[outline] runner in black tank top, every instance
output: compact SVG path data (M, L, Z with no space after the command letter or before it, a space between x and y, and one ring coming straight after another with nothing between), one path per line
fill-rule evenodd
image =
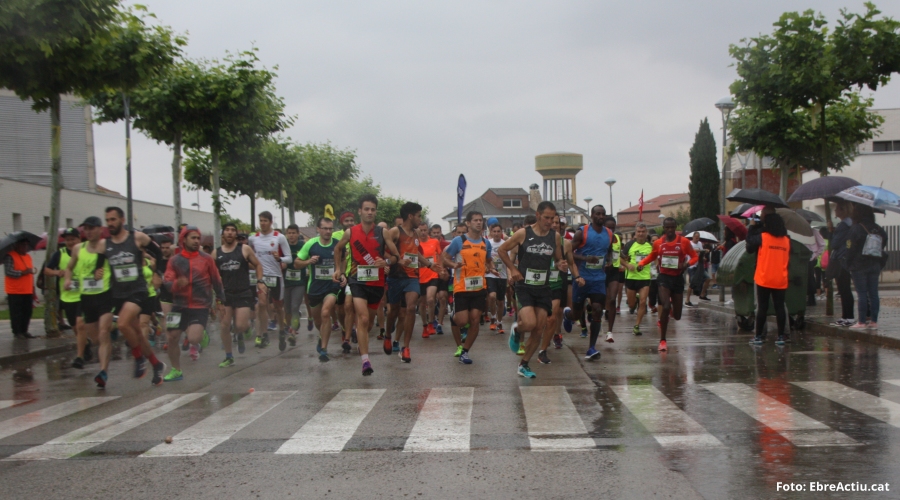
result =
M243 245L239 242L231 252L225 252L221 246L215 250L216 258L216 264L219 270L223 283L226 295L233 295L249 293L249 265L247 260L243 254Z
M121 306L122 302L133 302L140 305L147 296L147 284L141 270L143 265L142 260L143 250L136 245L134 232L131 230L123 243L114 243L111 238L106 238L106 248L105 253L113 273L111 289L113 298L116 299L116 307L117 313Z

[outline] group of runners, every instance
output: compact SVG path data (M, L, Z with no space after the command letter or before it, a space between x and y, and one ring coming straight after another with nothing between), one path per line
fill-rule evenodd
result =
M562 348L562 333L580 322L583 337L589 337L586 360L600 359L598 346L604 319L608 326L605 342L614 342L612 331L623 286L629 310L636 315L632 333L641 336L640 326L647 312L658 313L659 352L665 352L669 318L681 319L685 269L698 261L690 241L676 234L675 219L664 220L662 237L651 239L645 224L638 222L633 240L624 243L602 204L591 208L589 225L568 228L552 202L542 201L523 226L508 234L495 218L485 221L483 214L472 210L446 240L439 225L429 227L422 219L422 207L412 201L403 205L393 227L377 222L378 199L368 194L359 200L357 215L347 210L336 220L322 217L316 221L317 236L303 242L297 225L288 226L286 235L273 229L270 212L259 214L259 230L249 235L240 234L234 224L223 225L220 246L208 252L201 250L199 229L188 225L180 229L177 247L172 240L125 229L123 210L111 206L105 213L109 238L101 237L103 220L89 216L81 225L86 242L75 229L64 232L65 244L44 271L60 277L62 308L78 335L77 354L72 367L83 369L96 348L101 370L94 379L99 387L106 387L114 332L122 333L135 361L135 377L142 377L150 364L153 384L182 380L181 350L195 361L209 340L206 330L212 314L216 317L226 358L218 365L224 369L235 364L234 345L241 354L250 338L258 349L268 346L270 331L277 331L280 351L296 344L302 307L307 309L309 330L318 330L317 353L321 362L330 361L329 347L332 332L341 331L340 348L347 355L356 343L364 377L374 373L368 337L377 321L384 354L397 354L403 363L412 363L411 343L418 314L422 320L422 336L442 335L445 316L451 314L451 331L459 363L473 364L472 351L482 326L504 335L503 316L515 316L509 332L508 347L519 356L517 374L527 378L537 377L528 364L535 355L542 364L551 363L547 351L551 343ZM161 338L170 361L170 369L154 355L153 343Z

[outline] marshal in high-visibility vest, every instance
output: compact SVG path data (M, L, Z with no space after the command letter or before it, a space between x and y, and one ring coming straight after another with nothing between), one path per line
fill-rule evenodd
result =
M787 289L789 284L788 275L788 268L790 253L790 240L788 236L777 237L765 232L762 235L762 244L757 253L757 263L754 278L756 285L773 289Z

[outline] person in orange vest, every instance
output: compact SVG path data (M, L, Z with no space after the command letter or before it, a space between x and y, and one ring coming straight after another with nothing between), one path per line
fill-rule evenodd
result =
M758 254L754 280L756 284L757 296L756 335L750 344L761 345L765 340L764 330L770 297L774 304L778 330L777 345L784 345L787 339L784 334L786 321L785 298L788 285L788 270L790 255L790 242L783 219L766 208L761 226L757 220L751 223L746 241L746 252Z
M8 300L12 330L15 338L36 338L28 332L33 308L34 286L34 276L37 271L33 266L32 259L30 255L30 243L24 240L16 243L4 260L5 274L5 290Z

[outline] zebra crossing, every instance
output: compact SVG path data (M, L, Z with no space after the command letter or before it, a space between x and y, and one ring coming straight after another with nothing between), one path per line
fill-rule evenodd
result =
M788 392L773 396L746 383L700 383L696 387L711 394L710 398L739 411L799 448L867 445L792 406ZM391 396L389 389L342 389L296 428L273 453L280 455L310 455L342 453L353 438L366 437L359 432L367 418L383 421L385 408L378 403ZM598 449L598 434L591 430L596 424L580 413L566 386L520 386L518 392L530 452L581 452ZM437 387L429 390L399 451L406 453L469 453L474 419L490 418L490 408L476 409L476 387ZM39 444L11 454L4 461L71 459L164 416L175 414L191 403L214 396L204 392L162 395ZM728 446L653 384L608 385L622 407L640 425L633 431L639 437L646 432L662 449L724 449ZM158 444L137 454L140 459L206 455L288 400L297 396L297 391L256 391L239 397L180 431L168 442ZM831 381L790 382L805 397L820 397L873 419L872 424L900 427L900 403ZM0 453L4 448L1 440L77 414L86 415L119 398L114 396L77 398L5 420L2 414L28 401L0 399ZM608 418L599 405L588 413ZM900 380L883 380L887 385L900 386Z

